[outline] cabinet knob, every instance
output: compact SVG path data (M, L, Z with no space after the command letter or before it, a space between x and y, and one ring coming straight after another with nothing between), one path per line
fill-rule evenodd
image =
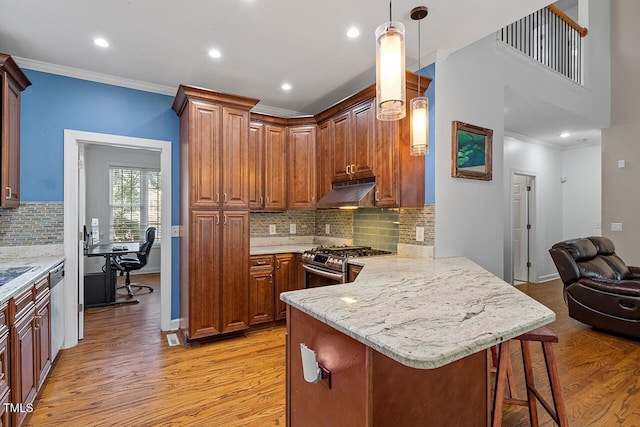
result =
M225 193L227 192L223 193L223 202L226 203L227 203L227 193Z
M11 187L5 187L5 188L8 192L8 195L4 198L8 199L11 199L12 197L12 191Z
M263 196L260 196L260 205L262 206L264 205L263 201L264 203L264 199Z
M350 175L350 165L346 165L346 174Z
M226 225L227 223L227 216L225 213L223 216L223 225Z
M216 192L214 202L217 202L215 203L219 202L219 194L220 193Z
M351 174L355 174L355 164L352 164L351 167Z
M276 263L276 268L279 269L280 267L280 262L277 258Z
M380 201L379 196L379 190L376 190L375 193L375 201Z
M269 274L269 282L272 283L273 283L273 275L271 274Z
M218 220L220 219L219 215L216 215L216 225L219 225L220 221Z

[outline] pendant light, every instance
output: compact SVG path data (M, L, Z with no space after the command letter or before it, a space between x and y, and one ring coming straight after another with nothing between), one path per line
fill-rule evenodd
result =
M388 121L399 120L406 116L405 63L405 29L402 23L392 21L392 4L390 1L389 12L389 21L380 25L376 30L376 115L378 120Z
M414 98L410 101L410 116L411 120L410 145L410 156L423 156L428 153L429 114L428 107L428 100L421 91L420 84L420 76L418 76L418 97ZM420 47L421 43L420 22L428 13L428 8L424 6L418 6L411 10L411 18L418 21L418 71L421 67L420 62Z

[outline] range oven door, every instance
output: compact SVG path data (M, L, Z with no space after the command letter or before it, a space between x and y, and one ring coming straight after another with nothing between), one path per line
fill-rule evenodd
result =
M325 270L308 264L301 264L305 272L305 288L311 288L345 283L345 274L338 272Z

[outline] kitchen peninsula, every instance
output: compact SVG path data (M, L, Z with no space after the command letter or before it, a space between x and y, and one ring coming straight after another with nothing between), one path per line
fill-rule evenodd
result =
M358 259L365 267L354 283L283 293L280 298L287 303L287 418L289 426L338 425L360 426L393 425L486 425L489 412L487 348L551 322L556 318L553 312L467 259L458 257L441 259L383 256ZM316 352L318 363L331 372L331 379L314 384L304 381L300 351L301 342Z

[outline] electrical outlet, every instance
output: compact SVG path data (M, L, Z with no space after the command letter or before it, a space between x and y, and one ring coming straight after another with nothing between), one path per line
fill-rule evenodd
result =
M289 233L292 234L296 234L296 224L291 222L290 227Z
M331 228L330 224L326 224L325 227L325 234L330 234L330 230Z
M420 226L417 226L416 229L416 241L423 242L425 242L424 241L425 235L424 237L425 228Z
M271 235L275 235L276 233L276 225L274 224L270 224L269 227L269 234Z
M622 223L611 223L611 231L622 231Z
M171 237L180 237L180 226L178 225L172 225L171 228Z

